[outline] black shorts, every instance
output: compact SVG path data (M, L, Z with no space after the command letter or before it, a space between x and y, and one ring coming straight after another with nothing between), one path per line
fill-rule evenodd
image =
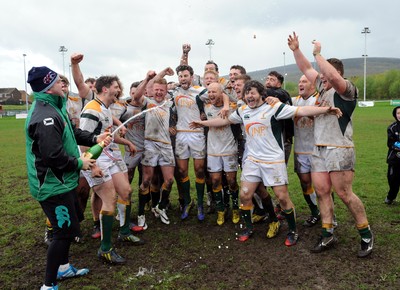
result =
M46 215L49 219L52 225L53 229L53 239L59 240L64 239L72 239L75 237L80 235L80 228L76 210L75 205L76 194L75 190L69 192L53 196L45 200L40 202L42 208Z

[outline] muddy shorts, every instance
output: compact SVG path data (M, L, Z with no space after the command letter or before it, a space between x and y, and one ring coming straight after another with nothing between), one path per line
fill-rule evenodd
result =
M137 151L132 157L130 154L130 152L125 152L124 159L124 161L128 169L132 169L137 167L140 163L142 159L143 153L143 151Z
M355 152L354 148L331 147L323 146L315 146L314 149L311 160L311 172L320 172L343 171L353 171L355 166Z
M157 165L162 166L170 166L175 167L175 158L173 153L172 144L167 144L160 142L156 142L148 140L145 140L144 147L145 147L143 157L141 163L143 166L156 167Z
M205 137L204 133L200 132L178 132L176 136L176 140L175 153L177 159L188 159L191 157L195 159L205 159L206 153L206 146Z
M228 172L236 172L238 169L238 161L237 154L232 154L234 155L222 156L212 156L208 155L207 158L207 168L208 172L219 172L223 171Z

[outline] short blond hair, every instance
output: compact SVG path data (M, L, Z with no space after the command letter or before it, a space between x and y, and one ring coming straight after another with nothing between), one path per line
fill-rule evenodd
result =
M205 72L204 71L203 79L207 74L211 74L214 75L217 80L219 79L219 75L216 71L210 70Z
M158 84L167 85L167 82L165 78L156 78L158 79L154 79L154 84L156 83Z

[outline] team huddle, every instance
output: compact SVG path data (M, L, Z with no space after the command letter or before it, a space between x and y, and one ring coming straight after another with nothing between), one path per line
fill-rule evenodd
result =
M170 223L168 210L172 185L176 182L179 195L180 220L188 219L192 210L196 210L198 221L204 221L206 212L216 212L216 222L220 227L230 218L235 225L242 220L244 227L237 240L247 242L253 234L254 223L268 217L267 238L274 238L279 232L282 220L286 220L288 231L284 243L288 247L296 245L298 238L295 207L289 195L287 165L293 142L295 170L299 178L303 194L312 214L303 225L309 227L322 223L322 232L311 252L318 253L333 247L338 242L333 230L336 225L333 202L333 192L345 203L355 220L361 239L358 257L367 257L372 251L374 238L370 228L362 202L352 190L355 161L354 145L352 139L352 114L356 106L357 88L349 81L343 78L343 63L333 58L326 60L321 56L321 44L315 40L313 51L320 73L316 71L300 50L298 36L294 33L288 37L288 44L303 75L299 81L299 95L292 99L282 87L284 76L274 71L268 74L265 85L249 77L242 66L235 65L230 68L229 80L220 77L217 64L208 60L201 78L195 75L187 60L191 46L184 44L180 65L175 69L179 83L167 83L165 77L174 75L174 70L168 67L160 72L149 71L143 81L132 83L128 96L123 95L122 84L117 76L102 76L97 79L84 79L79 65L83 59L83 54L72 54L71 69L79 95L68 92L68 79L45 67L31 68L28 79L36 98L27 119L27 155L28 173L32 195L39 201L47 217L46 240L49 244L45 282L41 289L58 289L57 280L88 274L88 268L76 269L68 261L69 244L74 240L78 242L82 239L79 227L92 189L90 202L94 223L93 238L101 240L97 255L103 261L114 264L123 264L126 260L116 252L112 242L112 227L116 216L119 223L118 241L137 245L145 244L135 233L152 227L146 223L146 208L166 225ZM139 176L137 224L132 223L132 181L137 167ZM83 153L98 142L104 149L96 161ZM189 158L193 160L195 178L194 187L189 177ZM54 145L46 143L45 136L53 136ZM60 220L60 210L67 216L68 220ZM274 193L276 201L272 200L268 189ZM236 177L240 167L240 186ZM191 196L191 187L195 188L196 196ZM125 146L124 155L120 150L120 144ZM67 179L69 187L64 186Z

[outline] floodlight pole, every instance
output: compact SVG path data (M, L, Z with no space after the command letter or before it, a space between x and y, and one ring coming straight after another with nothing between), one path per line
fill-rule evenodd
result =
M63 63L63 74L65 77L65 52L69 51L68 50L65 46L60 46L59 51L60 52L62 53Z
M283 86L286 91L286 63L285 56L285 52L283 52L283 61L284 77Z
M372 32L370 30L368 27L364 27L364 28L361 33L365 35L365 39L364 52L363 56L364 58L364 103L366 100L366 68L367 50L367 34Z
M25 90L26 106L26 113L28 113L29 102L28 101L27 83L26 74L26 66L25 57L27 56L24 52L23 56L24 66L24 76Z
M69 91L72 92L72 88L71 73L71 68L72 64L70 62L69 67L69 82L70 86Z
M216 44L215 43L212 39L208 39L205 45L209 46L209 60L212 60L211 49L212 49L212 45Z

